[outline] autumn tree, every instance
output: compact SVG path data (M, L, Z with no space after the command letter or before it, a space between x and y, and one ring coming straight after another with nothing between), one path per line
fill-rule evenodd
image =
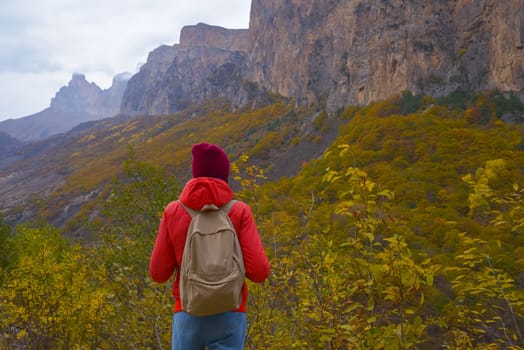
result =
M1 345L4 341L5 349L70 349L80 345L90 348L95 348L101 344L103 331L101 327L106 314L110 313L112 306L108 301L108 293L99 287L97 277L98 272L93 271L88 258L81 247L77 245L71 245L60 235L59 231L51 227L37 228L18 226L14 234L5 242L12 253L6 270L2 272L0 295L0 312L2 316L0 320Z
M108 335L106 341L112 349L149 348L169 349L172 302L169 283L158 285L151 280L148 272L150 256L163 209L169 202L177 198L180 191L180 186L173 176L166 175L163 169L138 160L134 151L130 149L128 158L124 163L124 175L114 180L109 196L103 207L104 223L98 228L99 236L92 253L96 264L107 269L108 278L103 287L111 292L113 312L106 315L105 323Z

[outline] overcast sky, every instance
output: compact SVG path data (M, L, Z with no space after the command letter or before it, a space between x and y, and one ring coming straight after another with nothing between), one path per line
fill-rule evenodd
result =
M60 88L68 83L73 73L84 73L87 81L95 83L103 89L109 88L115 75L124 72L136 73L138 67L146 61L148 53L160 45L178 43L181 28L186 25L193 25L200 22L230 28L248 28L251 1L247 0L0 0L0 120L21 117L36 113L48 107L51 99Z

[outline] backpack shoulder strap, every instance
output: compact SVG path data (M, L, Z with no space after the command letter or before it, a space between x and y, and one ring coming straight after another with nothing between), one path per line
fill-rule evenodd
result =
M190 215L192 219L196 216L199 212L191 208L190 208L184 204L181 200L178 200L178 201L181 205Z
M237 200L233 199L221 207L219 208L223 211L227 214L228 214L233 205L237 202Z

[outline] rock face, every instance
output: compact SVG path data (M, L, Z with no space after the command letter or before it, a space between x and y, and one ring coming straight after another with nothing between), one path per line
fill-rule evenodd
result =
M191 103L210 97L224 96L232 100L234 106L240 106L249 100L245 82L256 83L249 85L295 98L299 105L325 102L329 111L333 112L349 104L364 104L396 95L403 90L435 96L447 94L459 88L467 90L485 90L496 89L506 92L513 92L524 100L524 2L520 0L433 0L252 0L250 30L232 30L200 24L183 28L179 45L159 48L151 53L147 62L129 84L122 105L122 114L163 114L176 112Z
M153 114L153 110L160 110L151 104L150 99L154 99L154 95L157 91L157 86L163 79L167 71L173 62L178 52L178 45L171 46L163 45L148 54L147 62L141 67L139 72L130 79L124 94L121 106L121 113L129 115L135 115L140 113L147 114ZM148 99L144 98L148 93L151 97Z
M122 102L121 114L130 115L142 114L147 115L156 115L174 113L183 109L192 103L215 97L227 97L240 106L251 92L243 84L243 79L246 75L246 66L249 41L249 31L245 29L232 30L200 23L194 26L187 26L182 29L180 40L180 44L172 46L162 46L150 53L146 63L134 77L130 80Z
M103 90L93 83L88 83L83 74L73 74L72 79L67 86L62 87L51 101L50 107L38 113L18 119L7 120L0 123L0 130L19 140L29 142L38 141L69 130L82 122L97 120L118 114L123 94L130 76L127 72L114 77L112 85L109 89Z
M473 90L497 89L514 92L524 98L524 2L520 0L497 1L493 0L438 0L432 1L410 0L369 0L365 1L329 0L252 0L250 28L250 52L247 78L283 95L296 97L298 104L326 101L328 108L333 111L348 104L361 104L395 95L404 90L431 95L446 94L458 88Z

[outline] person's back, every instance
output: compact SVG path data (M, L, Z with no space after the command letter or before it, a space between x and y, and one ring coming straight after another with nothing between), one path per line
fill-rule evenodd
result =
M173 296L175 300L172 333L172 348L185 350L222 349L243 349L246 332L246 320L247 284L242 285L242 300L238 309L207 316L196 316L186 313L180 297L180 270L187 233L191 220L191 216L184 206L199 212L206 205L222 207L233 199L234 194L227 182L229 175L229 161L224 151L217 146L204 143L193 146L193 177L185 186L178 201L171 202L165 209L153 250L150 263L150 275L158 283L164 283L176 272L173 287ZM254 282L263 282L269 275L269 263L261 242L250 207L246 203L237 200L230 208L228 214L236 232L242 253L246 277Z

